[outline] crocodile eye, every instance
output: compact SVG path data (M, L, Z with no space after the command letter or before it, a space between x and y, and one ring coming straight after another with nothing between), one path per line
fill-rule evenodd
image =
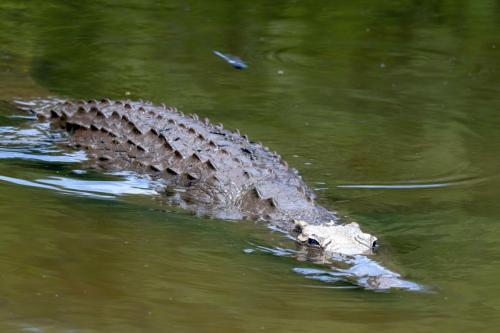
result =
M308 244L309 245L316 246L320 246L319 242L316 240L312 238L308 238L307 242Z

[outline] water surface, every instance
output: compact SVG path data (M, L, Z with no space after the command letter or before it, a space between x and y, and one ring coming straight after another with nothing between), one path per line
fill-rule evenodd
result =
M363 229L380 237L381 247L374 261L430 289L426 292L390 291L373 292L345 279L336 279L330 266L297 260L293 241L258 224L210 220L194 217L156 199L150 181L130 174L110 175L85 169L84 155L56 145L65 138L23 117L5 103L0 103L0 330L7 332L323 332L421 332L494 331L500 324L500 289L496 283L500 272L500 186L499 37L500 8L497 1L456 2L452 1L317 1L313 4L293 1L225 1L214 3L196 1L142 2L101 0L85 3L58 1L3 1L0 5L0 100L49 95L74 98L128 98L164 102L236 129L280 152L290 165L298 168L325 205L362 224ZM213 49L240 57L249 67L240 72L212 54Z

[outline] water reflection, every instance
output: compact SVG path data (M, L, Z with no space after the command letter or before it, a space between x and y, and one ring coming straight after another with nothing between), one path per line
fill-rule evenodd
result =
M441 180L437 179L426 182L409 181L390 184L341 184L336 186L337 188L354 189L423 189L440 188L454 186L467 186L481 183L493 180L496 176L489 177L460 179L443 179Z
M61 177L51 177L47 179L37 179L33 181L5 176L0 175L0 180L20 185L51 190L63 193L98 198L114 198L117 196L128 194L133 195L153 195L158 194L155 190L151 189L152 185L152 181L145 177L140 177L133 174L123 175L123 180L110 181L88 180L83 180ZM117 176L116 173L111 175Z
M243 251L248 254L261 253L266 253L281 257L289 257L297 259L300 261L307 261L330 267L330 269L301 267L294 267L293 271L304 276L308 279L320 281L327 284L322 287L331 288L350 288L345 284L351 284L353 288L358 287L378 291L386 291L392 289L399 289L411 291L426 291L429 289L414 282L403 279L401 275L384 267L373 259L363 255L326 257L321 253L311 253L310 249L295 250L279 247L270 247L259 245L255 245Z
M26 128L7 126L0 127L0 160L21 160L42 162L46 165L52 163L63 163L68 166L72 164L79 168L81 162L86 161L86 155L84 151L67 152L56 144L65 139L64 133L49 130L49 124L43 123L28 124ZM121 172L107 175L117 180L110 180L80 179L50 175L46 178L30 180L0 175L0 180L20 185L57 191L62 193L99 198L112 198L116 196L127 194L136 195L153 195L158 193L152 188L159 185L146 176L140 176L131 172ZM76 169L71 171L76 175L84 175L83 170Z
M125 181L127 177L75 173L85 161L42 143L15 145L30 134L7 139L9 148L1 154L28 154L0 160L0 174L10 180L0 182L1 259L0 330L15 331L24 328L20 323L57 332L71 327L96 331L252 332L266 330L275 332L336 331L374 332L488 331L500 326L498 282L500 262L499 156L499 3L494 0L461 2L445 1L252 1L206 2L186 1L156 1L30 2L0 1L0 97L10 101L18 97L55 96L77 98L143 99L163 102L243 131L277 151L321 192L318 199L343 215L350 215L382 240L390 255L373 257L392 270L437 289L436 294L387 292L374 294L351 289L355 282L310 283L322 287L344 287L348 290L304 288L304 274L292 272L293 268L319 269L327 272L306 271L311 276L334 280L329 268L268 256L244 255L241 250L256 233L255 224L228 224L192 218L146 214L142 206L116 204L122 200L93 200L74 193L63 196L49 194L63 190L87 192L85 184L72 189L71 181ZM232 70L209 53L214 49L232 51L253 65L243 72ZM285 250L292 244L264 230L255 243L274 244ZM21 180L58 188L40 191L10 183ZM0 116L1 123L24 130L17 119ZM39 284L47 269L60 279ZM121 246L132 239L139 245L126 250ZM43 156L68 159L47 162ZM46 298L37 298L38 291L47 291ZM157 270L144 269L144 260ZM63 290L71 297L56 298Z
M8 182L19 185L55 191L66 194L89 197L100 199L108 199L127 194L132 195L158 195L154 187L161 187L161 184L146 176L140 176L132 172L109 173L117 180L81 179L51 175L47 177L30 180L0 175L0 181ZM6 127L0 127L0 159L8 159L31 160L47 163L61 163L79 165L79 163L86 160L85 152L81 151L70 153L66 152L57 146L57 142L64 139L64 134L50 131L47 124L27 123L28 128ZM322 258L314 258L313 261L324 264L336 261L337 265L332 265L330 271L318 269L294 268L295 272L303 275L307 278L332 283L341 281L351 283L367 289L378 290L385 290L393 288L411 290L423 290L417 284L401 279L399 274L387 270L371 259L361 256L354 257ZM302 252L278 247L272 248L257 246L256 250L270 253L277 256L292 256L300 260L312 260L308 250ZM75 168L72 173L79 176L85 176L87 172ZM349 265L349 268L343 269L338 267L340 263ZM252 253L253 249L246 249L244 253Z

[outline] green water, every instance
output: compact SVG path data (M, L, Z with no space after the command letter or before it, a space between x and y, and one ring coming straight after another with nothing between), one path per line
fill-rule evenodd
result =
M76 98L131 98L163 102L238 129L282 154L318 193L322 203L359 222L365 230L380 237L381 249L374 259L410 280L429 287L429 292L386 291L376 292L353 287L347 282L325 283L294 272L294 268L330 268L254 250L258 246L296 249L293 242L261 225L200 219L163 205L151 196L142 194L94 195L101 184L124 183L122 178L96 173L75 173L80 164L51 161L48 156L61 153L32 149L33 143L15 146L31 127L28 121L9 117L14 111L5 104L0 105L1 146L0 179L0 332L445 332L496 331L500 325L500 179L498 175L500 163L500 3L496 1L198 1L0 1L0 100L49 95ZM240 72L212 54L212 49L239 55L250 67ZM47 188L31 186L48 180L59 183ZM66 191L60 180L69 180L73 187ZM11 156L14 152L39 156L38 160L21 155Z

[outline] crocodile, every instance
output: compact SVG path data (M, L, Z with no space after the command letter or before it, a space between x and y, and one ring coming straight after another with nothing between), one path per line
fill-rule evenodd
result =
M141 101L114 101L107 99L78 101L50 98L14 102L19 109L32 112L41 121L50 122L52 127L69 133L66 146L86 151L89 167L110 171L133 171L160 180L163 185L161 194L168 202L200 215L221 219L266 221L274 228L288 234L301 244L321 249L324 253L346 255L371 254L377 243L377 238L362 231L357 223L342 224L336 213L318 204L314 193L305 183L297 170L288 166L281 156L259 143L252 141L237 130L227 130L220 124L212 124L207 118L201 119L195 114L187 115L173 107Z

